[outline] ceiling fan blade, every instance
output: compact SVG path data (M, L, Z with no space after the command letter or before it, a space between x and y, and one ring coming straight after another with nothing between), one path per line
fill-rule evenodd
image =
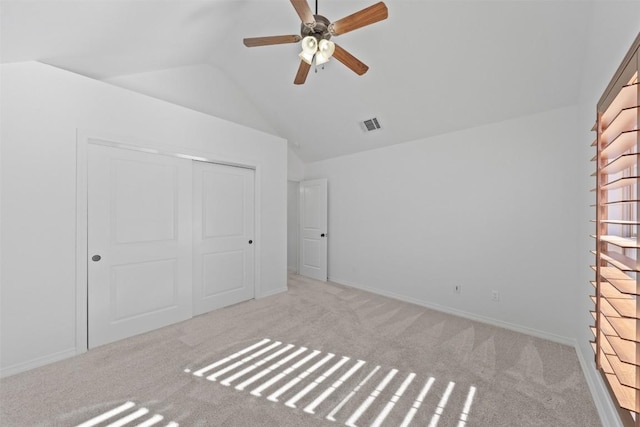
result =
M359 75L363 75L368 71L369 67L356 58L348 52L339 46L340 45L335 44L335 50L333 54L333 57Z
M303 61L301 61L301 62L294 81L294 84L299 85L304 84L305 82L310 69L311 65Z
M243 41L244 45L248 47L253 47L271 45L280 44L295 43L299 42L302 38L298 35L284 35L280 36L270 36L264 37L244 38Z
M299 16L303 24L305 24L311 28L315 25L315 19L313 13L306 0L291 0L291 2Z
M335 36L344 34L362 27L387 19L388 15L388 10L384 2L380 2L341 19L330 24L329 29L330 33Z

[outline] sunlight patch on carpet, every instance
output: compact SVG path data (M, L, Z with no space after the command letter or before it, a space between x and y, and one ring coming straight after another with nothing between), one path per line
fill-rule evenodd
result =
M460 420L457 427L465 427L466 423L476 391L476 387L470 387L468 395L464 405L463 410L460 416Z
M162 415L156 414L149 418L143 421L141 419L149 414L150 410L144 407L137 408L134 402L128 401L123 404L76 426L77 427L93 427L99 425L104 425L105 421L110 423L105 427L122 427L128 425L133 425L132 422L136 421L136 427L149 427L156 426L160 427L160 423L165 419ZM178 423L172 421L164 425L164 427L179 427Z
M183 372L242 391L247 390L252 396L263 397L272 402L284 401L284 406L295 409L299 407L306 413L351 427L356 427L358 422L375 427L379 427L392 418L403 427L409 426L419 414L421 424L429 420L429 427L436 427L445 414L456 422L459 427L466 427L477 390L475 386L469 386L462 408L456 411L452 406L461 405L464 390L456 386L455 381L440 381L430 376L420 381L418 374L411 372L402 374L395 368L385 369L378 365L366 368L368 362L327 352L320 356L323 352L266 338L202 368L194 367L185 368ZM442 394L429 395L430 389ZM378 378L377 382L368 383L374 376Z

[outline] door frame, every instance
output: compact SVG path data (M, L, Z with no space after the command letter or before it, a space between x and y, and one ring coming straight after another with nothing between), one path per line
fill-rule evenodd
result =
M291 202L289 199L289 184L294 183L296 186L296 197L295 210L296 214L295 235L295 258L296 256L295 265L295 274L299 274L300 266L300 253L299 249L300 243L300 209L301 211L300 202L300 181L291 180L287 180L287 212L289 209L289 203ZM287 243L287 268L288 273L290 272L289 267L288 259L290 247ZM289 216L287 219L287 233L289 230ZM287 235L287 242L289 241L289 235Z
M94 144L155 154L172 156L189 160L194 160L254 170L254 233L255 237L254 252L254 294L256 299L262 296L261 281L261 208L261 165L237 162L229 159L224 159L213 153L179 147L171 146L132 137L110 133L76 129L76 292L76 354L81 354L88 351L88 148L89 144Z

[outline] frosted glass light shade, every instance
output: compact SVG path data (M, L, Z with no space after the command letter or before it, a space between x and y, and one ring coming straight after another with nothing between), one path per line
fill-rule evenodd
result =
M302 39L301 45L303 52L309 55L313 56L316 52L318 48L318 42L316 38L312 36L307 36Z
M312 36L307 36L302 39L301 43L302 51L299 55L300 59L310 65L311 65L314 57L318 49L318 42L316 38Z
M299 55L300 59L310 65L312 65L313 57L314 59L314 54L309 54L303 51Z
M330 59L320 52L318 52L315 57L315 61L316 65L321 65L327 63L329 60Z
M335 43L332 42L328 40L323 39L319 41L318 48L318 52L324 56L328 62L329 59L333 54L335 50Z

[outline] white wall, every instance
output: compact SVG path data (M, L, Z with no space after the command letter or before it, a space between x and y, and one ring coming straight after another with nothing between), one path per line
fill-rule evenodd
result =
M300 181L304 179L304 164L294 151L289 147L288 150L288 179L292 181Z
M299 229L299 182L304 179L304 164L294 151L288 146L288 194L287 239L287 259L288 271L298 273Z
M575 158L576 112L574 108L565 108L545 113L306 165L306 178L327 177L329 182L329 272L330 280L409 300L564 342L571 343L575 333L574 293L576 255L577 177L581 169ZM492 289L501 292L501 302L491 302ZM461 295L453 294L454 285L462 285Z
M201 64L119 76L102 80L105 82L179 105L272 134L278 133L253 104L242 90L223 72L219 68L209 64ZM288 146L288 159L287 163L289 180L298 181L302 180L304 175L304 164L294 151Z
M256 208L261 218L256 239L262 250L257 262L260 297L286 290L286 216L287 144L282 139L220 119L42 64L32 62L3 65L0 104L2 110L1 151L1 253L0 374L6 375L50 362L76 353L76 320L76 130L121 135L128 139L143 140L147 146L175 147L182 151L217 159L256 166L258 179Z
M109 83L132 90L208 114L273 134L277 133L238 86L217 67L207 64L202 64L119 76L103 80Z

